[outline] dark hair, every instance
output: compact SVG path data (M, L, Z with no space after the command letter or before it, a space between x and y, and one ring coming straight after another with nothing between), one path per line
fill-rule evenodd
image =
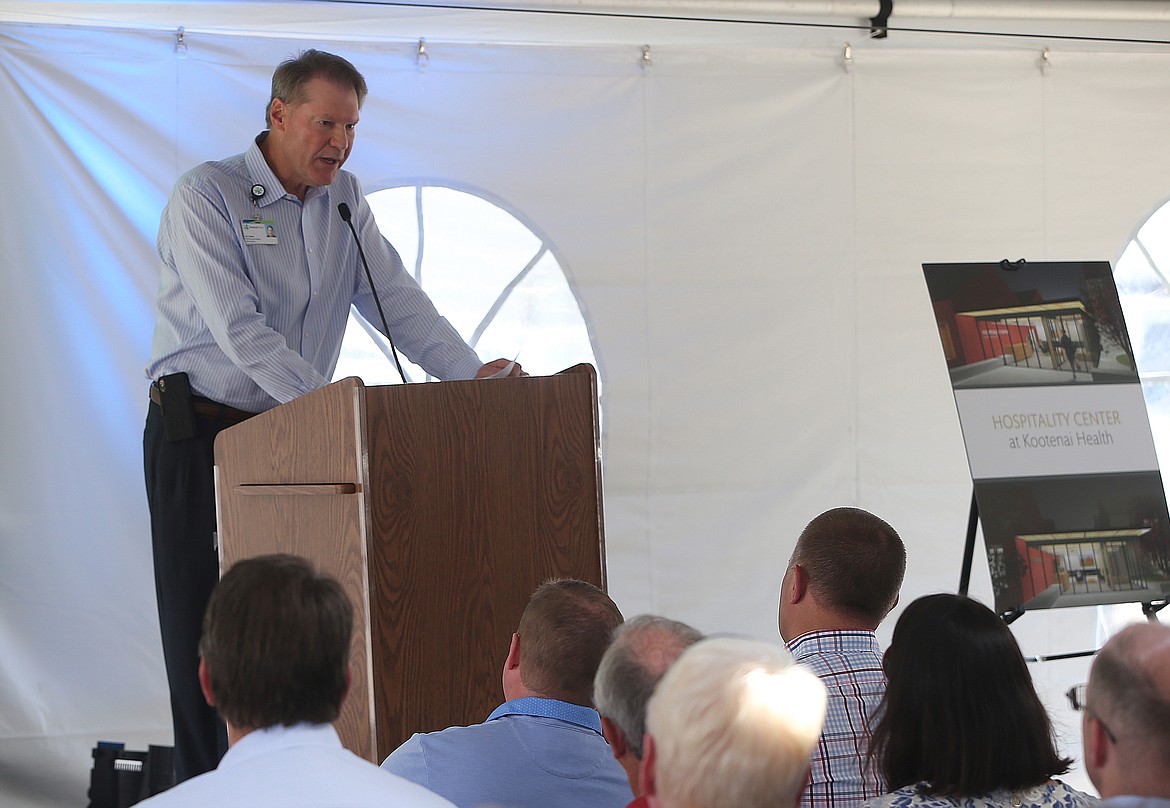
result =
M253 729L300 723L329 723L337 719L347 688L349 655L353 624L353 608L341 585L329 576L318 573L306 559L289 555L271 555L242 560L233 565L214 589L205 615L199 650L210 674L212 694L221 717L235 726Z
M640 615L624 623L616 629L612 643L602 658L594 681L594 699L599 713L615 723L625 737L627 746L636 759L642 759L647 705L658 683L674 661L685 649L704 637L699 631L684 623L655 615Z
M363 104L368 91L364 76L347 60L334 54L313 49L308 49L280 64L272 75L270 100L266 108L266 125L271 128L271 114L272 102L278 98L290 105L304 102L306 98L305 86L313 79L322 78L340 86L351 86L356 93L359 110Z
M906 568L906 551L900 536L887 522L864 510L850 507L840 507L826 511L810 521L801 534L792 555L791 563L800 565L806 572L810 589L817 599L835 611L870 622L876 626L896 604Z
M883 663L888 682L872 735L871 760L877 762L890 790L920 783L919 793L963 797L977 796L998 789L1017 789L1035 786L1068 769L1072 760L1058 756L1050 720L1036 693L1029 672L1014 636L1000 617L981 603L962 595L940 594L921 597L905 608L897 623Z
M591 707L593 680L599 663L612 638L614 629L624 621L621 612L608 595L592 584L574 579L549 580L536 589L522 615L517 632L521 638L520 679L528 689L545 696Z

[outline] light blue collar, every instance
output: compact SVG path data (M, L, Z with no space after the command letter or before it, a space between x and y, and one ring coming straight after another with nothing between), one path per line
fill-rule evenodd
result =
M510 715L518 715L551 718L561 720L601 733L600 717L594 709L573 704L559 700L535 697L521 697L504 703L495 709L489 716L488 721Z

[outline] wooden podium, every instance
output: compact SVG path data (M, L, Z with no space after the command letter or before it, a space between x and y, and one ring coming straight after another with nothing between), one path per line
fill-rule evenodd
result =
M483 721L502 700L500 676L512 632L533 589L549 577L573 577L605 586L596 375L591 365L580 365L553 376L366 387L356 378L345 379L221 432L215 446L218 522L221 570L242 558L276 552L303 555L340 580L356 606L352 686L337 726L344 745L377 764L412 733Z

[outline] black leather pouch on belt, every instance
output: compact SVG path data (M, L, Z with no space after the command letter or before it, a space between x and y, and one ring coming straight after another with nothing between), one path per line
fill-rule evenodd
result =
M169 441L173 442L194 437L196 433L195 413L191 390L187 373L181 372L160 377L155 384L159 395L159 403L162 411L166 436Z

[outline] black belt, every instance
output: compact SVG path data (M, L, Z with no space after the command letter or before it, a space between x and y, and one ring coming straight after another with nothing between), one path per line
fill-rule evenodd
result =
M198 396L192 396L192 402L194 413L198 416L234 425L252 417L255 413L244 411ZM153 403L161 405L161 397L156 384L152 383L150 387L150 398Z

